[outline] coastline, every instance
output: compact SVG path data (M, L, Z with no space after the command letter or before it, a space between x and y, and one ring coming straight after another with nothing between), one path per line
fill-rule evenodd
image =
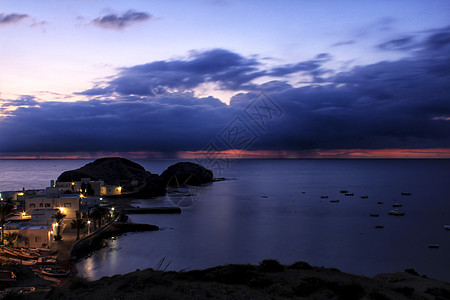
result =
M34 293L32 299L83 299L87 298L106 299L188 299L192 298L237 299L289 299L293 298L314 299L327 299L331 298L346 299L446 299L450 296L450 283L440 281L421 276L413 270L408 270L404 272L380 274L371 278L342 272L333 268L313 267L305 262L298 262L288 266L280 265L276 260L264 260L258 265L239 265L235 264L185 272L164 271L151 269L139 270L127 274L101 278L95 281L88 281L82 278L76 277L68 284L54 288L50 292Z

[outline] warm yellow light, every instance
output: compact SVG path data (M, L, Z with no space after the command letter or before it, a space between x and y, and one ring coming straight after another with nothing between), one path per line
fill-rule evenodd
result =
M24 194L25 193L22 192L18 193L18 196L23 196Z
M26 216L26 212L22 212L22 216Z
M120 193L122 189L123 188L119 186L118 189L119 194Z
M72 186L76 184L74 183L73 181L71 184Z
M115 209L116 208L112 207L111 210L114 211Z
M80 194L80 198L83 198L85 196L82 194Z
M52 234L55 232L51 231L49 232Z
M91 223L90 219L87 223L89 226Z

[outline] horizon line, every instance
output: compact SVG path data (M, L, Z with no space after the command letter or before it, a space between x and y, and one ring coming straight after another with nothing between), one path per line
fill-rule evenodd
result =
M399 149L315 149L295 151L289 150L253 150L231 149L219 151L207 151L203 150L191 151L165 152L143 151L117 152L103 152L45 153L32 153L0 154L0 160L19 159L27 160L40 159L96 159L106 157L122 157L130 159L197 159L201 160L224 159L420 159L445 159L450 158L450 148L407 149Z

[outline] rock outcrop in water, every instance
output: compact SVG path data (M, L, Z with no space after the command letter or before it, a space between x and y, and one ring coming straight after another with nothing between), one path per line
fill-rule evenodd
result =
M178 163L171 166L160 175L153 174L140 165L127 159L118 157L98 159L78 169L63 172L58 178L59 182L81 181L82 178L89 178L94 181L99 180L103 180L106 185L121 185L124 196L129 197L133 197L146 198L165 194L167 185L174 179L183 184L198 185L214 181L212 172L197 164L186 162Z
M167 184L172 185L179 185L183 184L194 185L199 185L211 182L213 181L213 172L197 164L189 162L181 162L171 166L162 173L161 175Z

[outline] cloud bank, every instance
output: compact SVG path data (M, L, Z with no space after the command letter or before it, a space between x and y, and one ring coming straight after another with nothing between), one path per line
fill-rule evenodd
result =
M137 12L133 10L129 10L121 15L117 14L109 14L99 18L94 19L92 22L95 25L105 29L121 30L132 25L136 23L147 21L152 19L151 15L145 12Z
M17 23L24 19L29 17L28 15L24 14L20 14L14 13L8 14L0 13L0 26L5 25Z
M238 117L258 136L248 150L316 151L315 149L450 149L450 26L424 34L398 37L377 46L380 51L407 51L406 57L395 61L386 61L355 67L351 70L330 72L324 65L333 58L328 54L319 54L311 60L268 68L258 58L249 58L225 49L216 49L192 53L185 59L155 61L122 69L105 84L78 93L87 96L89 100L76 102L39 102L37 106L33 97L23 97L14 101L4 101L6 106L20 106L16 110L8 111L0 124L2 153L61 152L88 152L105 151L114 152L149 151L170 153L202 150L208 142L215 139ZM244 114L245 110L262 90L283 110L281 116L261 129ZM244 91L234 96L228 106L214 97L197 98L193 91L204 83L214 83L224 90ZM292 86L284 77L288 75L310 76L310 84L298 87ZM254 81L268 75L275 80L259 84Z

